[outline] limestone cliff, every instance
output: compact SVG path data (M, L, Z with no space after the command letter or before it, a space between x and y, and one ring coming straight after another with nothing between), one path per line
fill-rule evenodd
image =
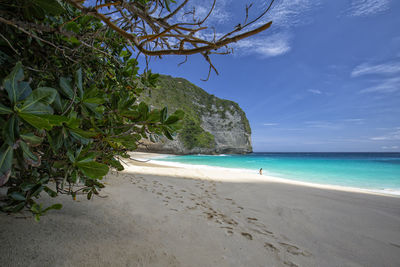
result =
M238 104L232 101L221 99L209 94L202 89L194 85L185 79L162 75L159 79L159 84L158 88L144 92L142 98L151 105L156 108L167 106L170 112L174 112L177 109L182 109L185 113L185 117L183 121L183 128L173 141L162 139L157 143L146 142L146 147L141 146L140 150L145 151L180 154L197 154L244 153L248 153L252 152L251 139L251 130L245 114Z

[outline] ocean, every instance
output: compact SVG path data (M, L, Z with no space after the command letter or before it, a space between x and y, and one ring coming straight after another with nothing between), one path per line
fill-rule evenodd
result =
M176 162L186 164L204 165L220 167L245 169L257 173L261 167L265 175L269 175L281 178L326 185L334 185L365 189L376 191L383 191L390 194L400 194L400 153L254 153L243 155L198 155L170 156L156 159L162 161Z

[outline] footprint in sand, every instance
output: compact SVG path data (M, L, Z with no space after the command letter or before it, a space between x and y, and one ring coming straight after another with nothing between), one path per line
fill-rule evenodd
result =
M284 263L286 266L293 267L298 267L298 265L293 263L293 262L288 261L284 261Z
M300 255L308 257L312 254L306 251L302 251L296 246L289 244L281 242L278 243L284 247L285 247L286 251L291 254L294 255Z
M244 232L242 232L241 235L245 237L249 240L253 240L253 238L251 234Z
M270 251L275 252L279 252L279 249L277 248L272 244L265 242L264 245L265 248Z

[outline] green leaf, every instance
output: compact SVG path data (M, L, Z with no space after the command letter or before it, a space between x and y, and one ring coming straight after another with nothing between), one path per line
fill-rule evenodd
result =
M83 102L87 103L96 104L103 104L105 101L105 99L101 98L93 97L95 98L88 98L83 100Z
M50 197L56 197L57 195L57 193L48 187L46 186L45 185L44 190Z
M70 119L65 116L55 115L50 114L46 114L44 115L40 115L38 116L49 121L49 123L53 126L62 126L63 123L65 123L69 122Z
M18 192L14 192L16 191L12 192L9 196L11 198L18 201L25 201L26 199L25 197L22 193Z
M34 127L38 129L42 129L51 130L52 128L52 126L48 120L35 115L24 113L19 113L18 115L24 120L28 123Z
M15 212L13 213L21 211L24 207L26 203L24 202L22 202L18 204L13 207L12 212Z
M78 118L74 117L69 117L69 119L67 123L65 124L70 128L77 129L79 126L81 122L82 121Z
M130 150L135 150L137 147L137 141L139 140L132 135L128 135L130 136L126 136L114 137L108 138L108 140L121 144L121 145Z
M21 190L25 192L31 190L35 185L36 187L36 184L32 184L25 182L20 185Z
M115 159L111 159L111 162L110 160L109 164L118 171L120 171L124 170L124 168L122 164L117 160Z
M108 166L104 164L93 161L91 162L77 162L76 165L84 174L90 178L95 179L101 178L107 174L109 170Z
M4 185L8 180L10 176L11 172L13 155L13 151L12 147L4 143L1 147L0 150L0 186Z
M28 164L35 167L39 167L41 164L41 159L38 153L35 153L31 152L29 146L24 142L20 142L20 146L23 152L24 161Z
M42 213L41 212L41 206L35 203L31 206L31 211L36 214Z
M65 161L56 161L53 163L53 167L57 169L61 169L68 165L69 164Z
M63 6L56 0L33 0L34 3L39 6L46 12L47 12L52 15L59 15L66 11L65 10Z
M160 111L156 110L152 110L149 114L147 121L151 123L155 123L160 121Z
M56 210L60 210L62 208L62 204L52 204L54 205L50 206L43 210L42 214L43 212L43 214L52 209Z
M172 124L178 121L179 121L179 117L174 115L169 116L168 118L165 122L165 124Z
M99 134L98 132L88 131L83 130L78 128L79 129L69 129L70 131L80 135L81 136L86 138L90 138L95 136Z
M53 105L56 111L59 111L57 112L61 113L65 110L67 103L67 101L62 101L60 96L61 95L57 93L57 94L54 100Z
M16 100L20 101L24 100L27 97L32 93L32 90L28 82L19 82L18 91L18 99Z
M77 161L82 162L82 163L85 162L90 162L94 161L96 157L96 153L92 152L89 153L81 156L80 155Z
M66 30L76 32L74 33L79 33L81 29L81 26L77 23L75 21L71 21L71 22L66 23L64 27L65 27Z
M12 110L9 108L5 106L0 103L0 114L8 114L12 113Z
M167 114L168 112L167 107L165 107L161 110L160 115L160 120L163 124L164 122L167 118Z
M40 103L41 104L43 104L47 106L51 104L54 100L57 94L57 93L56 89L48 87L41 87L31 92L33 93L29 95L24 102L24 103L20 109L20 111L27 111L35 109L36 108L31 108L33 107Z
M143 120L146 120L148 116L149 108L146 103L142 102L141 102L138 107L138 109Z
M59 83L61 89L63 94L68 97L68 98L72 100L74 96L74 92L72 88L70 83L70 79L65 77L61 77Z
M165 127L161 128L163 129L163 132L166 137L170 140L173 140L173 138L171 134L167 128Z
M37 115L52 114L54 112L51 106L50 105L39 102L38 102L35 104L31 105L22 111L25 113L33 114Z
M26 134L20 134L20 137L31 146L35 146L39 145L43 141L43 137L40 137L36 135L33 133L28 133Z
M21 62L18 62L11 72L3 81L3 86L7 92L12 105L14 105L18 100L20 94L19 91L19 82L23 80L24 75Z
M59 130L54 130L48 133L47 136L49 143L54 153L58 153L56 152L62 147L64 139L63 134L63 130L61 129L57 129Z
M172 114L170 114L176 116L180 119L178 120L182 120L183 119L185 114L183 110L177 110Z
M120 115L128 118L132 120L135 120L139 118L140 117L140 113L137 111L128 111L130 110L124 111L122 110L120 114Z
M7 120L3 130L3 135L5 143L6 143L11 146L14 146L15 143L17 138L19 137L19 133L18 118L14 115Z

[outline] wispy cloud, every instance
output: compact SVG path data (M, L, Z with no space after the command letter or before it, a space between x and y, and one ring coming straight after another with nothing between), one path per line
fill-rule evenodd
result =
M391 62L389 63L379 64L373 65L366 63L361 64L354 68L351 74L352 77L356 77L364 75L381 74L389 75L392 74L400 73L400 62Z
M384 79L380 81L375 85L359 91L361 93L391 93L395 92L400 91L400 77L393 77L395 78L390 78Z
M263 123L264 126L274 126L278 125L278 123Z
M277 1L275 5L266 19L270 19L273 20L274 24L280 27L286 27L284 28L302 25L310 23L310 16L306 16L306 12L307 13L313 10L320 5L320 0L281 0Z
M400 148L399 146L395 145L393 146L382 146L382 149L387 150L395 150Z
M319 90L315 89L308 89L307 91L313 94L318 94L319 95L323 93Z
M365 121L365 119L359 118L352 118L350 119L343 119L344 122L353 123L359 124L363 124Z
M217 1L215 6L212 12L210 17L208 18L207 23L222 23L226 22L232 17L231 13L227 11L227 6L232 1L228 0L220 0L218 1ZM196 2L195 6L194 7L196 12L195 14L197 19L202 19L207 16L210 10L211 5L211 1L199 1L197 0L192 3Z
M331 129L337 129L341 128L341 125L337 123L328 121L306 121L305 124L307 124L307 127L314 128Z
M368 87L359 91L360 94L369 93L392 93L400 91L400 62L385 62L387 63L376 64L364 63L359 65L355 67L351 73L351 77L355 78L363 76L374 75L375 79L371 81L372 85L368 86Z
M358 17L362 17L369 16L382 13L382 12L387 11L390 7L391 0L353 0L351 1L351 5L350 7L346 13L350 16Z
M390 132L384 135L380 136L371 137L370 140L377 141L393 141L400 140L400 129L397 129L397 130Z
M237 51L239 55L257 54L263 57L272 57L282 55L288 53L291 49L289 41L290 41L290 35L286 33L276 33L276 34L254 38L249 39L245 39L233 45L233 48Z
M292 48L291 41L293 37L292 28L310 23L311 16L307 15L320 5L320 0L276 0L269 14L253 25L254 28L271 20L273 21L273 30L271 29L264 34L258 35L250 39L243 40L239 42L234 46L240 55L256 54L265 58L270 57L283 55L291 51ZM270 1L258 1L265 6L259 6L261 11Z

